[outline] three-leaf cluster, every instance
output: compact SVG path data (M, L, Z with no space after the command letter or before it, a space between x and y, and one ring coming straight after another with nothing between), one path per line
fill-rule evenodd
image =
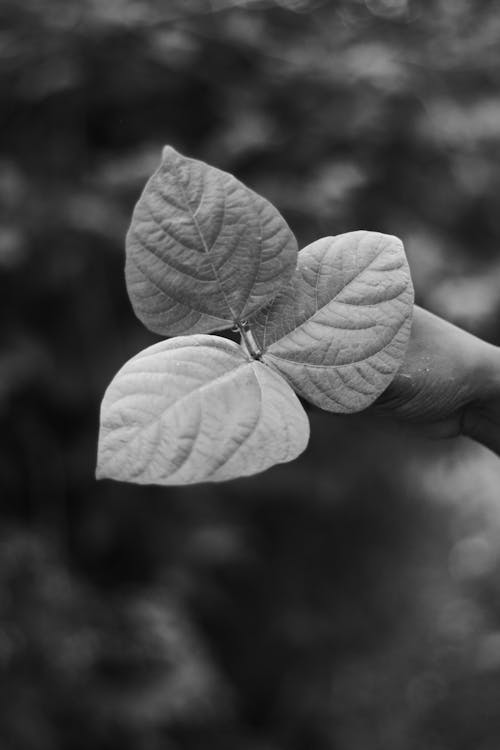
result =
M231 175L165 147L160 167L147 183L133 214L126 245L126 282L135 313L150 330L172 338L149 347L127 362L112 380L102 401L97 476L139 483L176 484L224 480L260 472L277 463L291 461L305 449L309 438L309 420L296 394L328 411L348 413L366 408L386 389L403 360L409 336L413 301L412 281L400 239L375 232L359 231L319 239L298 252L296 239L276 207ZM235 327L241 333L241 344L209 333Z

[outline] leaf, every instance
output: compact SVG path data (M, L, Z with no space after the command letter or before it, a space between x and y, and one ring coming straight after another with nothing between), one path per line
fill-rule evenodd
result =
M308 418L296 395L281 376L261 363L247 357L237 344L224 338L206 335L172 338L151 346L127 362L109 385L102 403L97 476L145 484L177 485L206 481L221 481L260 472L275 464L290 461L305 449L309 436Z
M126 278L129 295L136 315L152 331L165 335L213 331L227 328L244 319L269 302L292 277L297 261L297 243L288 225L273 205L229 174L199 161L182 156L171 147L165 147L161 165L148 182L135 208L126 242Z
M251 331L261 350L265 352L263 360L282 374L301 396L324 409L336 412L352 412L364 409L380 395L390 383L403 360L410 332L413 297L413 289L409 270L401 241L397 237L366 231L358 231L320 239L300 251L296 274L286 289L266 308L250 321Z

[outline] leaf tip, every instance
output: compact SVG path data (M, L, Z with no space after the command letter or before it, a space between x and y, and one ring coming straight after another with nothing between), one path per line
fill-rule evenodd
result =
M167 144L162 148L162 162L168 162L174 159L179 156L179 152L177 152L171 145Z

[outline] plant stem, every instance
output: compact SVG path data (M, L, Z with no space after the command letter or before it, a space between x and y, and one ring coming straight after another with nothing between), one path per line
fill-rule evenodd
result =
M237 322L237 327L241 335L242 341L249 356L260 361L262 353L246 321Z

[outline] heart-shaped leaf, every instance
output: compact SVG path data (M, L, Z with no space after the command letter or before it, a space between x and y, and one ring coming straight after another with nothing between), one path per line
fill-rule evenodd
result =
M397 237L366 231L357 231L333 237L322 238L300 251L297 270L292 281L277 299L250 321L252 333L264 355L263 360L284 375L299 394L324 409L337 412L353 412L368 407L390 383L403 360L410 332L413 297L413 289L409 270L401 241Z
M97 476L138 483L166 485L225 480L260 472L275 464L292 460L305 449L309 436L308 418L296 395L281 376L263 364L247 357L239 345L224 338L206 335L172 338L147 348L125 364L108 387L102 403Z
M126 278L129 295L136 314L149 329L164 335L213 331L226 328L248 317L270 301L293 274L297 260L297 243L288 225L273 205L229 174L197 160L186 158L170 147L165 147L161 164L148 182L135 208L126 243Z

